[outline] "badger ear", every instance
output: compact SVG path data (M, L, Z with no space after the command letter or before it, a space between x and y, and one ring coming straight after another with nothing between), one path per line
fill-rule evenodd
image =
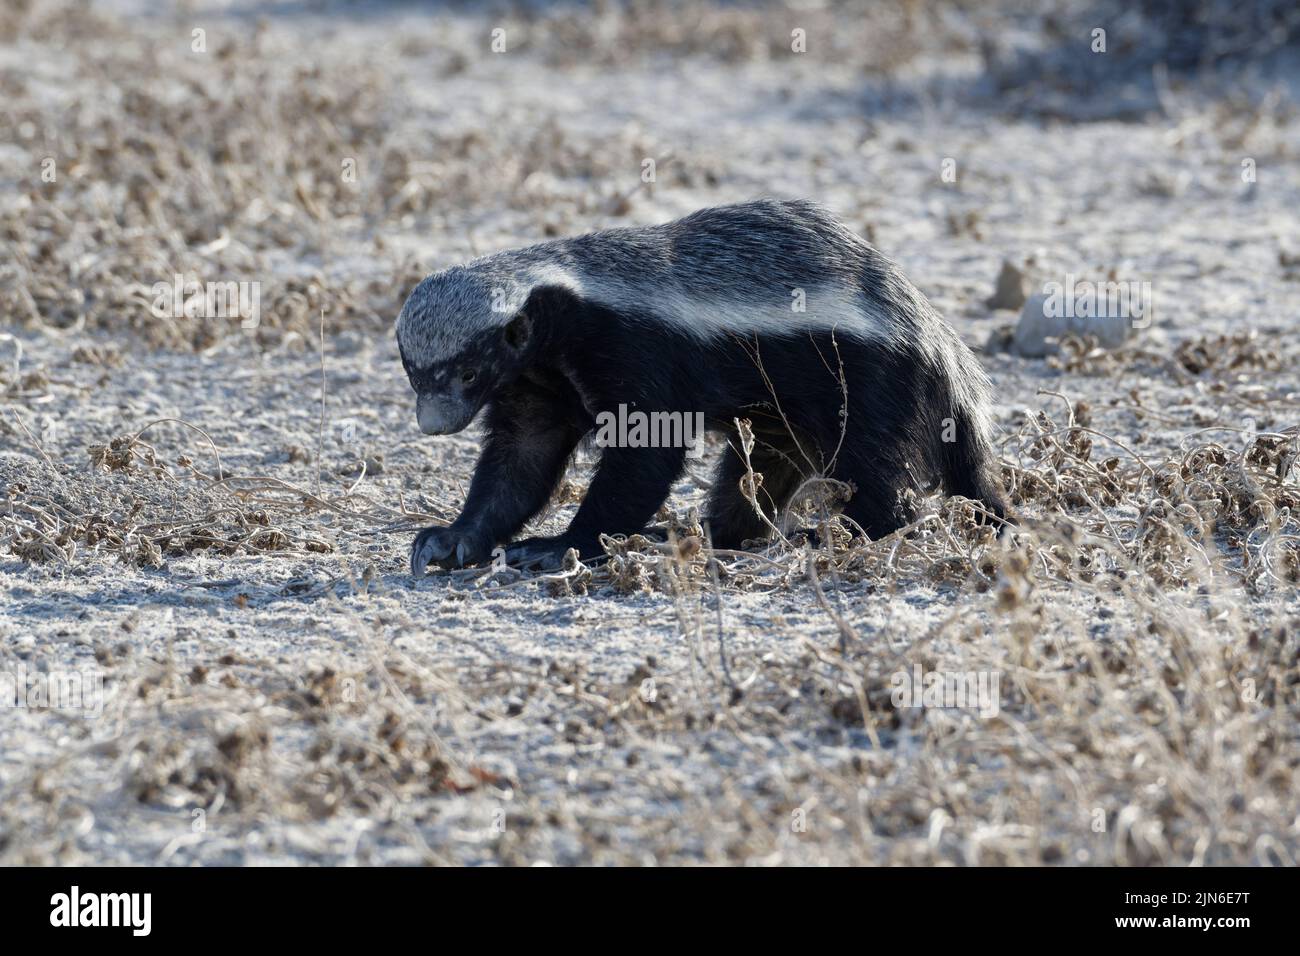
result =
M504 335L506 343L513 349L518 350L524 347L531 337L532 329L532 320L526 310L520 310L506 326Z
M505 329L505 340L510 347L520 349L531 339L536 323L545 322L558 313L572 310L577 304L577 299L573 292L566 288L554 285L546 285L533 288L524 304L507 325Z

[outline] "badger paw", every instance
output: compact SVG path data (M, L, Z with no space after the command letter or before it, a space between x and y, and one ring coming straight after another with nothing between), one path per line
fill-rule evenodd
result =
M411 573L417 577L422 576L431 563L445 568L462 567L481 563L490 557L490 548L475 535L454 526L426 528L417 535L411 548Z
M595 539L585 541L566 534L552 537L535 537L520 540L507 546L505 550L505 562L513 567L530 570L553 571L563 567L565 554L572 548L577 550L581 559L585 560L603 555L603 551Z

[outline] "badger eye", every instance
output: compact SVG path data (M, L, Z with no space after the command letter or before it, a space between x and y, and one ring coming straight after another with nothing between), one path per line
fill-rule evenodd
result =
M465 370L461 376L461 383L467 386L473 383L477 377L476 371L472 370Z

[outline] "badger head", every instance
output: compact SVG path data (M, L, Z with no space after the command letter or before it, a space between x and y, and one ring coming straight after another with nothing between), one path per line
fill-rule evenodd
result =
M458 267L425 278L409 296L396 321L396 333L402 361L410 383L417 396L417 420L422 431L433 436L462 431L497 390L514 382L525 366L534 348L534 319L528 307L529 284L473 268Z

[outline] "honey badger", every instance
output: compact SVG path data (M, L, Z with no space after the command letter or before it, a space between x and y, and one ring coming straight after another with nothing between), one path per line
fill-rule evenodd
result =
M412 291L395 324L401 359L417 398L418 426L430 436L459 432L485 407L486 436L463 511L449 527L429 527L418 534L411 550L411 572L422 575L430 563L451 567L483 563L500 544L510 564L556 566L570 547L585 557L600 556L599 534L639 533L659 509L684 466L686 448L606 445L584 500L565 533L508 543L548 502L578 444L594 431L599 415L624 407L644 412L702 413L706 428L730 435L707 502L706 525L714 547L732 548L765 535L767 526L741 492L746 471L734 420L749 419L756 439L750 462L763 479L757 494L773 518L805 478L820 473L847 483L854 490L842 512L872 538L887 535L915 518L908 490L936 487L980 501L997 517L1005 514L990 444L989 384L977 360L898 268L819 206L811 202L762 200L702 210L662 226L614 229L490 255L427 277Z

